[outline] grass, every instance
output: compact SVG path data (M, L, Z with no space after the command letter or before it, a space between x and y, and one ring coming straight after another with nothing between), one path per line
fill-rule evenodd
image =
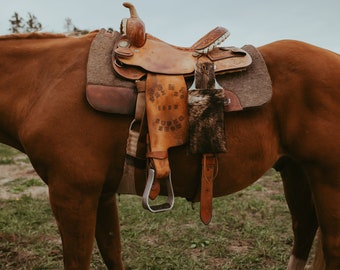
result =
M39 179L34 178L28 179L22 178L18 178L16 179L8 182L3 185L9 192L14 194L18 194L22 193L30 187L45 186L45 184Z
M56 232L56 228L47 200L35 200L28 196L24 196L17 200L3 201L0 202L0 227L2 228L0 236L0 261L1 269L61 269L60 260L62 260L60 243Z
M18 152L14 149L6 146L2 144L0 144L0 165L13 164L14 162L14 157L17 153Z
M272 179L266 179L261 182L261 191L257 191L258 187L253 186L242 192L226 197L214 200L214 210L212 222L207 226L201 224L198 215L198 204L194 211L184 199L177 199L173 212L154 215L144 212L139 208L140 198L125 196L120 199L122 231L124 250L124 260L128 269L243 269L286 269L290 248L292 244L289 215L283 196L276 193L265 197L262 192L266 192L266 185L273 186ZM277 189L281 191L281 183L273 181Z
M18 154L20 154L21 153L17 150L13 148L7 146L3 144L0 144L0 165L4 165L15 164L18 162L26 163L30 163L28 158L27 157L23 158L17 158Z
M149 213L142 209L140 198L133 196L120 196L119 202L124 263L127 269L162 269L166 270L175 269L222 269L263 269L274 270L285 269L292 241L288 211L285 205L283 197L277 194L265 196L261 193L266 191L249 188L239 193L226 197L214 200L214 210L212 222L207 226L201 224L198 214L198 205L193 209L189 203L182 199L177 199L175 207L171 212L156 214ZM62 269L61 245L54 220L51 213L47 199L35 199L25 196L17 200L0 201L0 227L2 228L0 236L0 269L33 269ZM97 250L95 248L91 269L105 269ZM267 185L267 179L261 185Z
M169 212L154 214L148 212L141 207L141 197L123 195L118 198L119 202L121 229L123 249L123 258L126 269L159 270L216 270L261 270L284 270L288 261L289 253L292 243L292 235L289 214L283 194L281 181L275 172L270 171L267 175L255 184L240 192L226 197L214 199L213 221L207 226L201 223L199 217L199 203L193 206L184 199L176 198L174 209ZM61 243L47 198L34 199L26 195L15 200L0 200L0 269L12 270L17 269L62 269L62 258ZM24 190L30 185L40 184L37 179L18 179L7 186L14 190ZM96 247L94 250L91 268L98 270L105 269ZM0 157L3 151L0 147Z

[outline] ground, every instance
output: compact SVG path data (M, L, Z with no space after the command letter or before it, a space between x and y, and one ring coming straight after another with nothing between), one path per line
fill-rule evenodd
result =
M154 215L141 208L141 197L123 195L118 198L123 249L123 258L126 269L167 270L176 269L187 270L197 269L204 270L285 270L293 240L289 212L285 202L280 176L274 170L270 170L257 182L243 191L221 198L213 199L213 219L207 227L200 222L197 203L194 207L184 199L176 198L173 211ZM0 270L33 269L62 269L62 254L60 238L49 205L47 187L36 174L25 155L0 144ZM91 269L99 270L106 269L95 246L91 265Z
M15 199L19 198L24 195L27 195L36 198L43 196L47 196L48 192L47 187L36 173L30 163L26 155L20 153L16 153L10 160L8 159L6 160L2 159L4 164L0 164L0 199Z

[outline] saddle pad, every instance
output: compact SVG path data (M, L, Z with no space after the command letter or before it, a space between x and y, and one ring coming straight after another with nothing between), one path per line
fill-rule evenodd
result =
M259 51L255 47L251 45L246 45L241 48L246 51L251 55L253 62L246 70L225 75L217 76L217 80L224 89L233 92L238 98L242 108L239 109L258 107L270 101L272 94L272 86L271 79L268 72L267 67L263 58ZM226 112L228 109L226 106Z
M88 58L87 73L87 80L86 97L90 105L96 110L104 112L122 114L129 114L133 116L137 94L134 83L130 81L124 80L118 77L113 73L111 61L113 46L114 48L114 43L117 38L118 32L109 32L104 29L101 29L92 42Z
M90 105L97 110L105 112L132 115L135 108L136 96L135 86L134 82L120 78L113 73L112 68L112 59L111 55L118 32L111 33L103 29L99 31L92 44L89 55L87 71L87 83L86 96ZM226 92L228 91L236 95L241 106L236 106L236 109L229 110L233 106L226 106L225 111L232 111L261 106L266 103L271 99L272 91L271 80L266 65L262 56L256 48L251 45L247 45L241 48L250 53L253 63L244 71L217 76L218 82L222 85Z

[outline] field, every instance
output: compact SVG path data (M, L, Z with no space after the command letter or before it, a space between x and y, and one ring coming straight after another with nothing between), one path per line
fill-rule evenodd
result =
M226 197L214 199L213 220L208 226L203 225L199 218L199 204L192 205L183 199L176 198L174 210L165 213L153 214L142 209L140 197L123 195L119 197L120 220L123 245L123 257L126 269L163 270L203 270L220 269L245 270L249 269L282 270L286 268L293 240L289 213L283 193L281 179L275 170L271 170L255 184L240 192ZM0 145L0 269L12 270L16 269L62 269L62 254L60 238L48 202L47 189L33 170L26 156L8 147ZM92 260L91 269L106 269L95 246Z

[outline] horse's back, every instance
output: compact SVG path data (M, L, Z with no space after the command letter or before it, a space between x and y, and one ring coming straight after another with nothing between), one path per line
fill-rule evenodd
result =
M264 57L273 81L273 103L277 116L277 120L281 134L281 143L284 150L301 160L306 161L331 164L334 166L339 163L338 158L340 155L340 126L338 125L340 113L340 56L333 52L303 42L295 41L285 40L272 43L264 46L260 48L261 52Z
M285 80L288 76L291 78L293 74L301 80L319 84L323 82L325 86L330 86L328 81L332 81L331 87L340 88L340 55L336 53L304 42L292 40L281 40L259 47L268 67L269 71L274 75L280 74L281 79ZM279 77L275 77L276 81Z

